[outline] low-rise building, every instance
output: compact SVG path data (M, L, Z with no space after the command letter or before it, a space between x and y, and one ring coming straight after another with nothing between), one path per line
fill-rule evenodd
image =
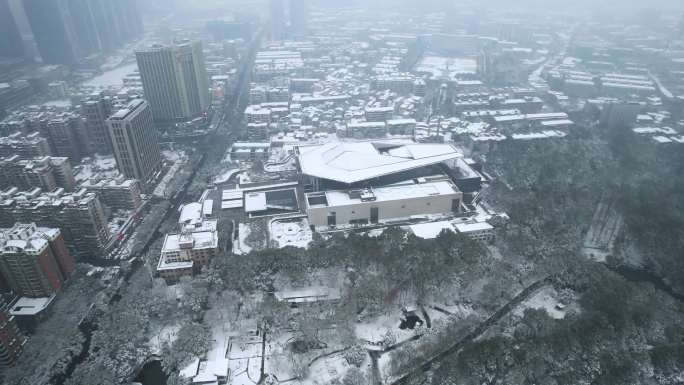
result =
M409 118L407 119L393 119L387 121L387 127L390 135L400 135L413 136L417 123L415 119Z
M394 106L387 106L385 107L369 107L365 109L365 117L368 122L384 122L388 120L392 119L394 112Z
M454 224L454 228L455 228L457 232L465 235L472 239L487 242L491 241L494 237L494 227L486 222L477 222L475 223L458 223Z
M217 228L218 220L209 219L211 212L209 207L214 201L206 201L202 203L192 203L182 207L178 224L179 232L166 235L162 248L157 270L159 276L170 282L176 281L183 276L189 276L200 271L202 267L207 266L212 258L219 254L219 240Z
M268 160L269 156L270 143L266 142L237 142L232 145L230 152L232 158L230 159L244 161L255 161L257 160L264 161Z
M378 122L355 122L347 124L346 129L346 136L351 137L349 138L363 139L382 138L387 136L387 125L383 120Z
M121 176L120 177L111 179L106 179L98 181L88 180L83 183L81 187L96 193L103 204L113 210L136 210L141 206L142 202L141 194L142 190L139 181L132 179L126 179Z
M358 224L362 225L384 223L418 216L437 215L449 215L460 211L463 195L454 184L447 180L419 183L409 183L361 190L337 191L329 191L307 194L307 213L310 224L316 227L332 227Z

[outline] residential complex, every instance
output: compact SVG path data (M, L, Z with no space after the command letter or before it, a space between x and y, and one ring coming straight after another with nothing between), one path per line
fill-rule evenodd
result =
M72 255L82 258L100 257L106 254L107 245L110 240L110 234L106 221L102 205L96 194L88 192L84 189L68 194L60 189L43 194L39 188L23 193L16 188L12 188L0 193L0 227L10 227L17 223L35 223L39 226L59 229Z
M62 188L67 191L74 191L76 184L70 163L67 157L45 157L30 159L21 159L20 155L15 155L4 158L0 158L0 189L11 187L16 187L23 190L30 190L34 188L39 188L45 191L52 191L58 188Z

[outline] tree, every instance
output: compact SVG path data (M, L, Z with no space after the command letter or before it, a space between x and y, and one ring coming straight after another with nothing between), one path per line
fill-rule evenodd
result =
M364 385L368 384L368 381L363 374L359 368L355 367L350 367L347 371L344 376L342 382L343 385Z
M364 348L357 344L351 347L344 352L344 357L347 363L358 368L360 368L367 356L367 353Z
M169 374L180 371L191 359L198 357L202 357L207 351L209 347L210 330L206 325L193 322L184 324L178 332L177 338L172 344L166 343L162 346L163 365L164 371Z

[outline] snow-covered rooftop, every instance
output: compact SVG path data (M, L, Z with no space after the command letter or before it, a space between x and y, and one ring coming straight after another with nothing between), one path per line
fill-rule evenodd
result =
M254 212L258 212L267 210L267 205L266 196L264 192L254 192L252 193L245 194L244 202L245 212L249 213Z
M437 221L439 222L424 223L412 225L410 226L410 230L418 237L425 239L435 239L443 230L447 230L453 232L454 228L450 221Z
M458 190L450 181L438 181L427 183L392 185L383 187L368 189L366 194L373 197L375 202L384 202L414 199L435 196L441 196L459 194ZM328 207L338 207L358 204L363 201L361 196L351 195L349 191L326 191L325 195Z
M477 222L475 223L456 223L454 226L458 232L466 234L468 233L484 231L489 231L495 228L486 222Z
M349 184L409 170L436 164L462 156L451 144L387 144L380 142L343 142L341 143L329 143L318 146L301 147L299 157L302 174Z
M11 307L10 314L14 316L34 316L40 313L44 310L47 309L52 302L55 298L54 294L52 297L34 298L22 297Z
M202 204L195 202L182 206L180 215L179 220L179 224L184 224L189 223L200 220L202 217Z

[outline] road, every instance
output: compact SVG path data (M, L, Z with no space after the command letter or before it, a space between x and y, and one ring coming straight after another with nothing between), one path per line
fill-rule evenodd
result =
M240 103L245 88L248 84L249 75L255 55L260 43L260 34L251 43L250 54L243 63L240 72L240 79L234 95L228 100L221 119L221 127L229 129L239 127L235 122L239 124L243 107ZM64 374L52 376L50 383L60 385L65 383L71 376L76 367L87 360L93 331L97 329L99 314L92 311L79 322L79 329L84 337L84 341L79 352L76 356L72 356L70 361L65 363L66 369ZM202 151L203 155L199 162L193 167L191 176L187 180L182 189L177 192L170 201L169 208L155 226L152 236L147 239L139 254L135 257L142 257L160 236L159 230L164 222L177 213L178 208L188 200L188 191L190 187L194 183L198 173L207 162L207 151ZM139 271L143 265L142 258L139 258L123 279L118 284L116 288L109 287L113 293L108 304L111 305L121 299L120 293L123 286L128 282L132 275ZM217 127L200 146L204 147L215 146L220 132Z

